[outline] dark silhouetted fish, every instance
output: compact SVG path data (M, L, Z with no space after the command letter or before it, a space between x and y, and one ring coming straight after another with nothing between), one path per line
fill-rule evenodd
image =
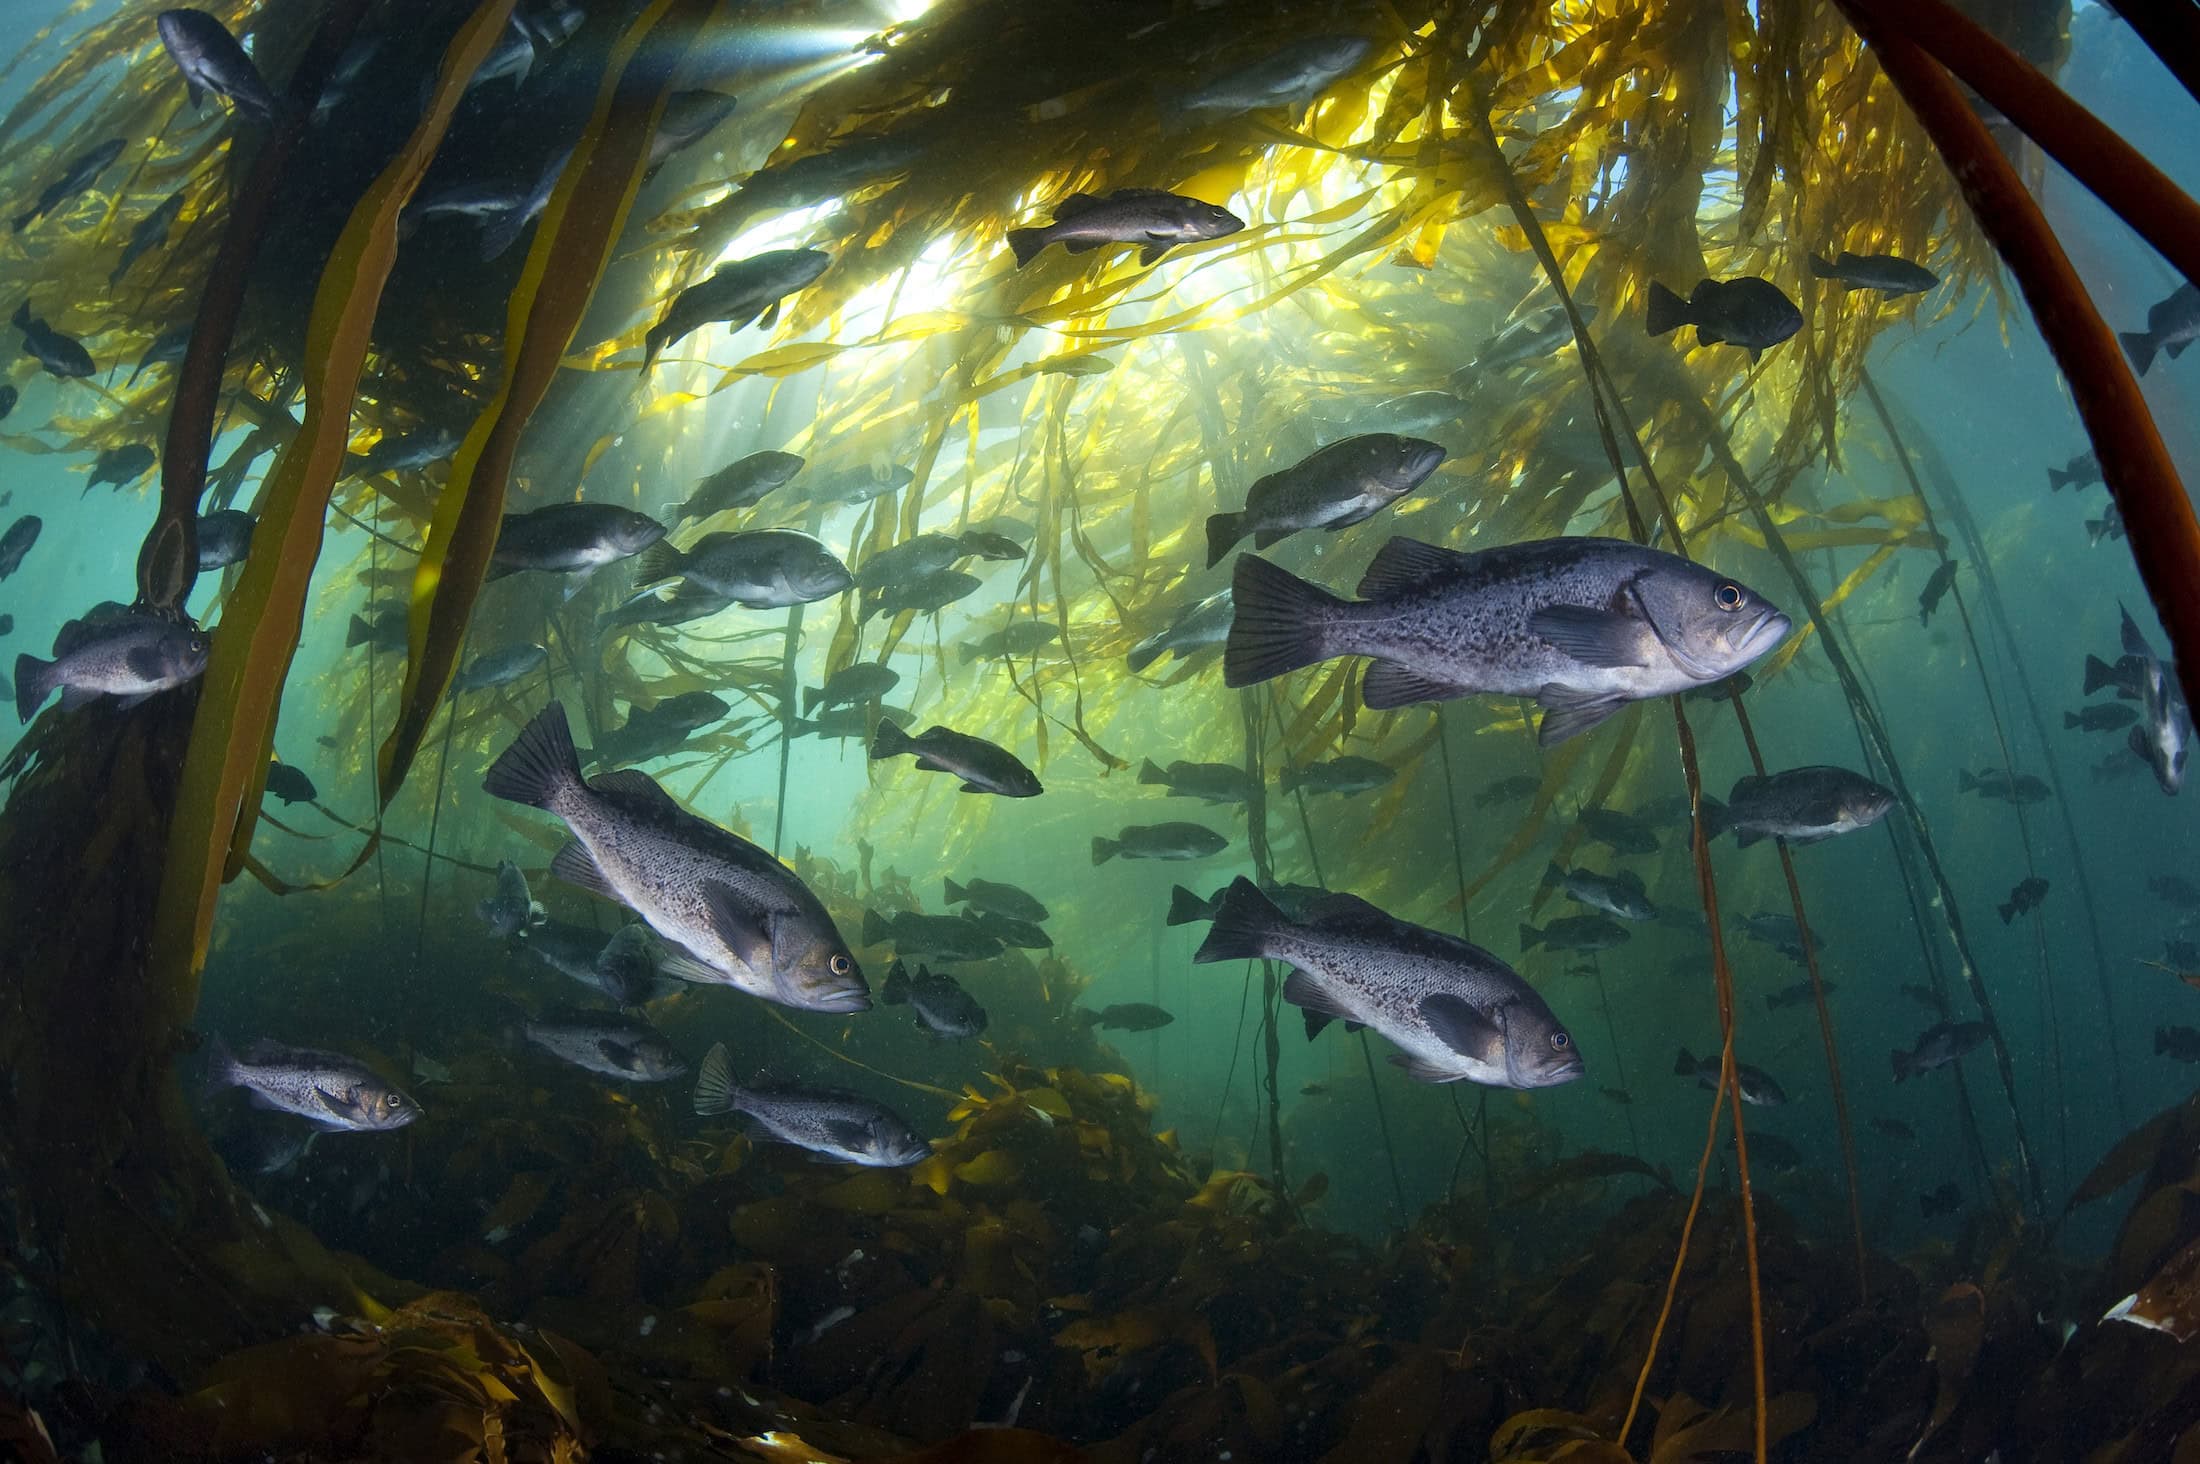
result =
M1425 482L1447 455L1441 446L1421 439L1378 433L1348 438L1325 447L1292 466L1260 478L1249 487L1245 509L1212 515L1206 520L1209 568L1216 564L1248 534L1264 549L1301 530L1324 529L1334 532L1367 519Z
M163 45L186 81L189 101L196 110L207 91L228 98L243 112L265 125L275 122L281 107L249 55L217 17L197 9L179 8L160 11L156 24Z
M525 570L588 575L601 567L636 554L660 541L667 531L661 523L636 511L615 505L565 502L525 512L504 514L487 577L492 580Z
M116 138L100 144L77 156L64 171L63 175L42 192L31 209L14 217L13 231L20 234L33 223L89 188L102 172L118 158L124 147L124 139Z
M918 768L948 772L962 780L962 791L1020 798L1037 796L1044 790L1037 777L1013 754L991 742L935 724L913 737L893 722L882 720L874 733L869 755L872 761L914 754Z
M12 323L24 336L23 353L34 357L48 373L60 379L86 378L94 375L97 369L89 353L79 341L54 329L44 321L32 315L28 300L13 314Z
M699 481L694 492L683 502L674 518L675 525L729 510L754 506L769 494L790 482L806 463L802 456L776 451L751 453Z
M1695 324L1697 346L1731 343L1748 350L1753 363L1766 348L1788 339L1800 329L1803 317L1794 302L1768 281L1746 277L1724 281L1707 278L1699 282L1685 300L1655 281L1648 286L1646 323L1649 335L1661 336L1685 324Z
M709 533L684 552L665 542L653 544L642 553L637 563L637 582L644 585L675 576L725 602L753 609L782 608L827 599L850 589L854 580L841 560L814 536L788 528Z
M208 637L193 625L117 606L104 606L84 617L67 622L56 636L51 661L23 653L16 658L14 683L18 715L26 724L56 688L61 690L61 709L71 711L102 695L114 697L120 707L134 706L153 695L194 679L205 670L210 646Z
M989 1023L987 1011L950 975L933 972L921 965L912 976L903 961L896 959L889 968L879 996L883 1005L909 1004L920 1029L933 1036L948 1040L972 1038L983 1032Z
M1229 841L1226 837L1202 825L1185 822L1168 822L1154 825L1124 827L1114 839L1094 835L1091 842L1091 861L1095 867L1115 858L1172 861L1181 861L1209 857L1226 849Z
M2150 308L2145 331L2119 333L2119 339L2137 374L2145 376L2159 351L2164 352L2174 361L2200 334L2200 288L2188 281L2179 285L2173 292Z
M1137 1032L1154 1030L1172 1023L1175 1019L1173 1014L1158 1006L1147 1003L1123 1003L1110 1005L1098 1011L1078 1007L1075 1013L1084 1026Z
M1913 262L1885 254L1859 255L1844 250L1831 262L1816 256L1809 258L1810 273L1816 278L1837 280L1841 284L1843 294L1856 289L1870 289L1891 296L1919 293L1936 286L1940 279L1934 272Z
M647 332L641 369L646 374L661 351L707 323L723 322L736 332L756 320L767 330L775 323L782 299L804 288L821 277L832 262L830 256L814 249L775 250L719 266L709 278L681 292L671 303L660 321Z
M1782 1106L1788 1102L1787 1095L1777 1082L1761 1069L1736 1061L1736 1077L1743 1101L1755 1106ZM1679 1076L1694 1076L1701 1088L1717 1090L1722 1060L1716 1053L1698 1060L1683 1047L1678 1049L1673 1072Z
M1985 1042L1990 1034L1988 1026L1981 1022L1941 1022L1929 1028L1914 1039L1911 1049L1891 1051L1890 1060L1894 1081L1899 1083L1948 1065Z
M1890 790L1857 773L1840 767L1817 765L1786 770L1762 777L1746 776L1737 781L1724 804L1705 797L1701 803L1707 839L1731 830L1742 848L1769 836L1797 845L1805 845L1874 825L1897 801Z

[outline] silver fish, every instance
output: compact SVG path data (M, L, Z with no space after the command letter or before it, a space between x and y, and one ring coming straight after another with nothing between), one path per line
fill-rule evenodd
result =
M248 1089L256 1106L293 1114L329 1131L381 1132L403 1127L423 1116L418 1103L363 1064L340 1053L290 1047L264 1040L251 1044L241 1058L231 1053L218 1036L210 1042L209 1086L216 1090L239 1086Z
M617 505L565 501L530 511L504 514L487 576L490 580L525 571L590 574L599 567L636 554L656 544L667 532L664 526L646 515Z
M2129 732L2129 744L2133 753L2148 764L2165 794L2175 795L2180 789L2194 727L2181 690L2158 658L2129 613L2120 605L2122 643L2125 654L2140 657L2143 668L2142 692L2143 720Z
M1587 731L1632 701L1676 693L1732 674L1775 646L1791 623L1757 593L1701 565L1620 540L1555 537L1464 554L1400 536L1379 550L1359 585L1363 601L1345 601L1254 555L1239 556L1234 583L1236 611L1225 652L1225 684L1243 687L1343 654L1376 656L1362 683L1362 700L1376 710L1482 692L1534 697L1545 711L1538 739L1546 746Z
M1194 963L1260 958L1278 959L1293 967L1282 992L1284 1000L1302 1009L1310 1038L1334 1018L1370 1027L1402 1050L1390 1060L1418 1080L1437 1083L1464 1081L1525 1090L1571 1082L1586 1070L1577 1046L1540 995L1502 960L1465 941L1397 919L1353 895L1332 895L1316 904L1305 922L1294 922L1250 881L1240 876L1227 890Z
M57 686L61 691L61 710L71 711L100 696L115 697L119 706L129 708L155 694L194 679L204 671L210 648L209 638L193 625L113 606L65 624L55 639L51 661L23 653L16 658L14 683L19 717L27 723Z
M669 1081L685 1075L688 1067L665 1037L647 1022L617 1013L560 1009L520 1023L518 1031L529 1043L571 1065L611 1079L649 1083Z
M1182 97L1176 104L1181 113L1232 116L1267 107L1285 106L1304 109L1340 78L1354 69L1376 48L1369 37L1348 34L1320 34L1299 39L1256 61L1219 73Z
M850 589L854 580L841 560L814 536L785 528L711 533L704 536L685 552L667 543L653 544L637 563L637 582L644 585L677 576L690 585L748 608L782 608L826 599Z
M805 459L795 454L765 450L745 456L699 481L694 492L683 502L674 518L674 525L734 509L754 506L770 493L788 484L805 464Z
M1009 229L1005 235L1019 268L1029 264L1048 245L1059 243L1071 254L1085 253L1112 243L1140 244L1140 263L1153 265L1174 245L1225 237L1244 229L1244 221L1224 208L1162 190L1126 187L1100 197L1076 192L1058 201L1053 207L1054 221L1044 226Z
M505 859L496 867L496 893L477 902L476 914L495 934L506 937L515 937L544 918L544 908L540 902L533 900L524 874L514 862Z
M1263 477L1251 484L1243 511L1214 514L1207 519L1208 567L1213 567L1243 538L1251 534L1257 548L1265 548L1306 528L1334 531L1362 522L1422 485L1445 459L1445 448L1427 440L1384 433L1370 433L1345 439L1322 448L1295 465Z
M684 810L646 774L626 769L583 779L562 703L553 703L531 722L490 768L483 787L494 796L555 812L575 836L552 861L552 874L634 909L672 948L663 961L667 974L702 983L729 984L769 1000L816 1011L851 1012L868 1009L871 1000L860 969L818 898L785 866L759 847Z
M1746 776L1736 781L1725 804L1705 797L1702 801L1705 836L1709 839L1731 830L1741 848L1771 836L1801 846L1874 825L1897 801L1892 791L1852 771L1835 766L1815 765L1781 771L1764 777Z
M730 1059L723 1044L712 1046L699 1070L693 1099L697 1114L707 1116L731 1112L743 1113L767 1138L799 1147L834 1160L869 1167L903 1167L921 1161L932 1149L900 1116L876 1102L856 1094L832 1090L744 1088L732 1083Z
M982 1005L948 974L936 973L922 966L912 975L902 961L896 960L890 967L879 996L883 1005L909 1004L920 1029L933 1036L945 1039L965 1039L977 1036L987 1028L989 1017Z
M1620 919L1639 922L1656 918L1657 910L1648 897L1640 876L1630 871L1607 875L1579 868L1568 870L1553 863L1548 866L1543 883L1547 886L1562 888L1569 898Z

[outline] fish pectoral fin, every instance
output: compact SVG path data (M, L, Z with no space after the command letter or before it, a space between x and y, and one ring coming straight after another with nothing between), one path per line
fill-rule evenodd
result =
M1502 1046L1503 1034L1498 1027L1462 997L1448 993L1437 993L1423 999L1417 1009L1431 1030L1448 1047L1464 1056L1482 1058L1495 1046Z
M634 1071L637 1065L637 1050L634 1045L607 1038L597 1041L597 1050L606 1061L621 1071Z
M159 653L153 647L140 647L130 649L123 658L126 668L135 676L143 680L150 681L161 679L166 669Z
M1584 693L1557 683L1549 683L1538 692L1537 701L1545 713L1538 732L1539 746L1551 746L1592 729L1627 705L1629 699L1623 696Z
M1468 694L1466 688L1434 678L1396 662L1376 661L1368 667L1363 677L1361 691L1363 703L1371 710L1386 710L1421 702L1449 700Z
M614 900L621 898L586 847L577 840L567 842L552 859L550 870L552 877L581 889Z
M357 1107L348 1094L340 1096L317 1086L313 1090L323 1108L336 1119L349 1119L355 1115Z
M757 319L757 323L760 329L770 330L775 324L780 312L780 304L779 300L774 300L761 314Z
M866 1147L869 1137L869 1130L862 1123L851 1120L829 1120L822 1125L822 1132L825 1138L843 1151L860 1153Z
M1402 1069L1411 1077L1419 1081L1439 1084L1456 1082L1464 1080L1465 1074L1445 1069L1418 1057L1404 1053L1392 1053L1388 1059L1391 1064Z
M1551 605L1535 612L1528 620L1528 629L1563 653L1586 665L1602 668L1642 667L1649 664L1643 643L1648 630L1641 620L1605 609L1571 605Z
M773 959L773 935L769 923L743 904L734 890L723 883L711 882L703 886L701 894L707 919L729 948L753 969L761 971L765 961Z

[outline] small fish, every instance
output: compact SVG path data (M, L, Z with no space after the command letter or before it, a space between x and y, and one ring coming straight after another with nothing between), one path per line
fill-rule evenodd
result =
M242 561L248 553L257 521L250 513L236 509L223 509L199 516L195 528L198 570L203 573L216 571Z
M1160 1007L1146 1003L1124 1003L1110 1005L1098 1011L1078 1007L1075 1013L1084 1026L1136 1032L1154 1030L1172 1023L1175 1019L1173 1014Z
M1049 918L1047 907L1033 896L1015 885L973 878L959 884L951 877L945 880L945 902L951 904L966 904L975 911L992 913L1027 922L1043 922Z
M397 472L419 471L447 460L456 452L462 441L457 434L441 428L428 428L403 435L383 435L363 454L346 454L346 475L369 478Z
M409 633L409 610L402 603L370 605L371 619L355 613L350 618L345 642L346 650L367 644L375 652L402 652L407 649Z
M1167 822L1153 825L1124 827L1114 839L1094 835L1091 842L1091 862L1095 867L1115 858L1175 861L1183 861L1208 857L1227 849L1229 842L1225 836L1201 825L1184 822Z
M597 928L544 920L521 931L521 947L546 965L623 1006L638 1006L673 988L674 983L657 970L657 952L652 948L647 926L637 923L626 925L608 938Z
M711 617L732 606L734 602L700 585L690 585L683 582L662 593L646 589L612 610L598 615L598 631L610 631L618 628L647 626L666 629Z
M1424 483L1445 458L1445 448L1422 439L1377 433L1351 437L1326 446L1294 465L1261 478L1249 487L1245 509L1212 515L1207 519L1208 567L1212 567L1249 534L1262 550L1301 530L1324 529L1333 532L1364 521Z
M1757 594L1697 563L1621 540L1560 537L1462 553L1397 536L1378 552L1359 584L1362 601L1344 601L1255 555L1239 555L1234 574L1235 613L1225 653L1225 684L1235 689L1344 654L1374 656L1361 684L1361 701L1372 711L1484 692L1535 698L1544 711L1538 741L1546 747L1586 732L1633 701L1679 692L1740 670L1786 637L1791 622Z
M2091 732L2116 731L2130 726L2139 720L2140 712L2126 702L2116 702L2088 704L2077 712L2064 712L2064 723L2066 730L2083 730Z
M905 727L914 720L914 713L906 708L889 705L856 704L852 706L825 710L813 719L795 719L792 725L792 735L811 735L830 740L860 739L868 743L872 738L876 724L891 722Z
M1319 1082L1311 1082L1302 1086L1299 1091L1302 1096L1312 1098L1329 1096L1331 1091L1327 1085Z
M20 568L29 551L34 547L42 531L43 521L38 515L24 515L17 518L0 536L0 580L4 580Z
M591 1073L616 1080L650 1083L670 1081L685 1075L688 1067L668 1040L646 1021L619 1013L561 1008L519 1024L518 1031L526 1041L562 1061Z
M1543 882L1546 887L1562 888L1569 898L1620 919L1639 922L1654 919L1657 913L1639 876L1629 872L1605 875L1578 868L1567 870L1552 862L1547 867Z
M1141 672L1165 653L1185 661L1199 652L1223 645L1228 636L1234 612L1232 592L1226 588L1180 609L1163 629L1139 642L1125 655L1130 671Z
M1885 254L1859 255L1844 250L1831 262L1816 256L1809 257L1809 267L1812 277L1840 281L1843 295L1855 289L1870 289L1891 296L1919 293L1938 285L1939 277L1930 270L1913 262Z
M829 477L813 485L809 500L817 503L859 506L909 487L915 480L914 470L903 465L889 464Z
M1710 839L1731 830L1741 848L1768 837L1780 838L1792 845L1806 845L1875 825L1897 801L1892 791L1852 771L1834 766L1817 765L1785 770L1762 777L1746 776L1736 782L1724 804L1705 797L1701 802L1705 836Z
M1572 326L1563 305L1553 305L1517 318L1481 343L1470 363L1452 374L1453 383L1462 384L1477 377L1523 365L1549 355L1575 340ZM1593 322L1597 313L1593 306L1577 305L1585 322Z
M873 592L883 591L898 582L920 579L948 570L968 553L959 537L940 533L921 533L869 556L856 568L855 581L858 587Z
M674 516L675 527L691 519L699 519L740 508L753 507L771 493L789 484L805 465L805 458L778 450L750 453L700 480Z
M599 567L637 554L659 543L667 532L664 525L639 512L616 505L564 501L526 512L504 514L487 575L492 580L523 571L590 574Z
M840 559L812 535L787 528L710 533L685 552L666 542L652 543L637 560L637 583L644 585L675 576L727 602L753 609L784 608L830 598L851 588L854 579Z
M452 680L451 695L509 685L545 667L548 662L548 649L540 643L526 643L493 649L473 657Z
M1226 209L1162 190L1126 187L1099 197L1073 192L1053 206L1054 222L1044 226L1009 229L1005 236L1020 269L1048 246L1059 242L1070 253L1084 253L1112 243L1140 244L1140 263L1154 265L1172 246L1224 237L1243 230L1245 222Z
M1941 1022L1919 1034L1908 1051L1896 1050L1889 1054L1894 1081L1899 1083L1946 1066L1984 1043L1990 1034L1988 1026L1981 1022Z
M2155 654L2127 610L2120 606L2122 647L2125 654L2141 658L2143 721L2129 733L2130 750L2151 768L2163 793L2174 796L2180 789L2194 727L2180 687Z
M1253 791L1252 781L1244 768L1233 764L1173 761L1164 769L1145 759L1136 780L1142 785L1167 787L1169 796L1193 797L1210 803L1243 803L1249 800Z
M191 323L186 323L165 331L150 344L126 380L124 386L128 390L144 371L158 365L174 365L183 361L188 352L192 331Z
M722 1042L711 1047L699 1069L694 1096L695 1111L703 1117L739 1111L770 1139L800 1147L833 1160L869 1167L905 1167L928 1157L932 1149L899 1115L861 1095L833 1090L743 1088L732 1082L730 1058Z
M1552 919L1541 929L1522 922L1519 927L1519 942L1523 953L1541 946L1551 950L1589 953L1617 947L1631 938L1631 932L1608 917L1600 914L1563 916Z
M1958 562L1951 559L1942 561L1934 570L1920 593L1919 600L1920 626L1926 626L1941 600L1954 583Z
M2067 486L2078 491L2089 485L2103 481L2097 456L2092 450L2073 456L2065 466L2059 469L2050 467L2046 471L2050 491L2059 491Z
M1477 808L1487 808L1521 800L1533 795L1542 786L1538 776L1522 774L1491 781L1475 794L1474 803Z
M119 284L137 260L153 250L165 246L185 202L185 192L180 189L170 195L134 227L123 253L110 276L110 288Z
M1750 1160L1776 1172L1791 1173L1801 1168L1804 1162L1803 1154L1790 1142L1779 1135L1752 1129L1747 1139Z
M1080 354L1054 357L1035 363L1036 369L1043 374L1055 374L1076 377L1086 377L1106 374L1115 368L1116 362L1103 356Z
M210 646L207 635L190 624L117 606L105 607L65 624L55 638L51 661L20 653L15 664L14 687L19 718L27 724L54 690L61 689L61 710L70 712L101 696L112 696L124 709L198 677L206 667Z
M242 112L265 124L273 124L281 108L250 56L220 21L202 10L179 8L160 11L156 22L161 41L186 83L188 96L195 111L207 91L228 98Z
M1396 770L1374 759L1348 755L1325 761L1302 765L1286 765L1278 774L1280 789L1287 794L1303 790L1312 793L1329 793L1349 796L1363 794L1388 784L1397 777Z
M1874 1116L1869 1121L1869 1125L1874 1131L1887 1138L1905 1143L1915 1142L1916 1136L1910 1126L1898 1119L1882 1116Z
M534 68L537 57L533 36L514 14L488 55L476 69L468 82L469 90L507 79L514 81L514 92Z
M89 378L98 370L89 353L79 341L54 329L44 321L33 316L27 300L14 314L11 322L24 336L23 353L34 357L47 372L59 379Z
M1656 852L1660 846L1658 837L1646 820L1625 811L1590 805L1580 809L1576 816L1578 825L1589 839L1604 844L1619 854L1642 855Z
M2200 909L2200 886L2178 873L2148 875L2146 889L2165 902L2188 909Z
M1028 554L1028 548L1007 536L986 530L974 529L964 531L957 537L965 554L993 562L1012 562L1024 560Z
M890 919L874 910L865 910L861 943L866 946L892 944L898 956L921 955L949 961L981 961L1000 955L1003 944L968 915L930 915L909 911L896 912Z
M2046 879L2032 875L2012 887L2008 901L1997 906L2004 925L2011 923L2016 915L2032 911L2040 907L2050 886Z
M1916 1003L1930 1010L1940 1010L1943 1004L1939 996L1930 988L1916 983L1907 983L1900 988L1904 995Z
M111 484L118 489L125 488L155 466L156 456L153 449L145 445L133 443L101 451L91 468L83 491L102 484Z
M423 1116L416 1101L361 1063L340 1053L289 1047L263 1039L250 1045L240 1059L217 1036L210 1040L208 1087L216 1091L233 1087L247 1088L255 1106L296 1115L326 1131L379 1132L402 1128Z
M1806 980L1766 995L1765 1004L1768 1012L1815 1005L1816 995L1810 982ZM1828 996L1838 989L1837 984L1831 981L1822 981L1822 990Z
M1736 1077L1743 1101L1754 1106L1784 1106L1788 1101L1787 1095L1776 1081L1759 1068L1736 1061ZM1716 1053L1698 1060L1683 1047L1678 1049L1673 1071L1676 1076L1694 1076L1701 1088L1717 1090L1722 1061Z
M974 642L963 643L959 649L962 662L966 664L982 659L999 659L1028 656L1053 644L1061 635L1059 626L1028 619L1018 619Z
M530 926L540 923L545 917L544 906L538 901L533 900L524 874L514 862L503 859L496 869L496 893L477 902L476 915L497 935L508 938L517 937Z
M1753 938L1775 947L1799 964L1803 962L1801 930L1791 914L1762 912L1743 918L1743 927ZM1812 929L1810 936L1813 948L1822 951L1827 943L1821 932Z
M1632 1106L1633 1102L1631 1094L1625 1089L1610 1087L1604 1087L1599 1090L1607 1099L1624 1106Z
M1466 399L1448 391L1422 390L1389 398L1351 414L1349 425L1359 433L1397 434L1411 437L1456 426L1468 408Z
M860 969L819 899L786 866L757 846L686 811L649 776L629 768L584 780L562 703L551 702L492 764L483 786L492 796L545 809L560 817L574 837L551 862L553 876L632 908L667 944L664 971L686 981L737 986L750 994L804 1009L841 1013L867 1010L871 1000Z
M1921 1215L1927 1221L1939 1215L1954 1213L1961 1207L1963 1197L1960 1189L1953 1181L1945 1182L1928 1192L1921 1193L1918 1198Z
M819 706L831 708L879 700L900 683L900 674L882 663L858 661L830 674L822 686L803 688L803 710L805 715L814 715Z
M124 147L124 139L116 138L100 144L75 157L59 178L42 192L33 207L13 219L13 231L19 233L72 198L85 191L120 155Z
M966 572L949 569L938 571L899 581L865 596L864 618L880 614L933 613L977 591L983 584L977 577Z
M824 274L833 262L830 255L811 249L780 249L721 265L707 279L680 292L646 336L641 370L646 375L661 351L707 323L721 322L736 332L754 321L768 331L776 322L783 299L809 286Z
M890 967L881 990L880 1001L886 1005L909 1004L920 1029L935 1037L952 1040L975 1037L987 1029L988 1013L953 977L921 966L913 976L898 958Z
M1397 919L1354 895L1332 895L1317 903L1305 921L1294 921L1246 878L1233 880L1194 963L1269 957L1292 967L1281 995L1302 1010L1310 1040L1333 1019L1372 1028L1400 1049L1390 1060L1424 1083L1467 1081L1520 1090L1573 1082L1586 1070L1577 1046L1540 995L1508 965L1466 941Z
M2126 530L2119 511L2113 503L2105 508L2099 517L2085 520L2084 525L2088 532L2089 544L2094 548L2105 542L2113 542L2126 538Z
M2195 339L2200 339L2200 288L2187 281L2149 309L2145 331L2119 333L2119 339L2135 371L2142 377L2148 372L2158 352L2165 352L2171 360L2176 360Z
M1730 342L1748 350L1754 363L1764 350L1791 337L1801 328L1802 316L1797 306L1779 288L1764 280L1747 277L1724 281L1707 278L1699 282L1685 300L1655 281L1647 291L1647 329L1650 336L1662 336L1684 324L1695 324L1698 347Z
M1053 948L1052 939L1039 924L989 911L970 911L970 917L988 934L1005 946L1023 950L1043 950Z
M1176 100L1176 109L1183 114L1229 117L1264 108L1285 106L1303 110L1333 83L1360 65L1376 47L1369 37L1349 34L1319 34L1298 39L1259 59L1216 75Z
M1044 791L1038 778L1013 754L991 742L935 724L914 737L890 721L881 721L872 739L869 755L873 761L909 754L915 755L917 768L951 773L962 780L962 792L991 793L1006 797L1035 797Z
M301 802L314 802L317 798L317 789L308 776L297 767L277 761L271 761L265 781L265 793L281 801L286 807Z
M2005 769L1988 769L1975 774L1959 769L1959 794L1975 792L1982 798L2018 805L2027 805L2043 801L2053 795L2050 786L2033 774L2016 774L2013 778Z
M0 636L11 634L14 628L14 619L12 614L0 613ZM13 694L13 688L4 681L0 679L0 692L5 692L8 700L12 700Z
M2179 1062L2188 1063L2200 1062L2200 1032L2188 1026L2157 1027L2154 1034L2154 1052L2156 1056L2166 1055Z

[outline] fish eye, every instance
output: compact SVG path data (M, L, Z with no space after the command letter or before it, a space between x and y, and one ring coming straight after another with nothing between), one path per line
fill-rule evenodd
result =
M1744 597L1743 591L1738 585L1731 582L1724 582L1719 585L1714 593L1715 602L1721 610L1732 611L1737 610L1741 607Z
M1564 1029L1553 1031L1550 1038L1551 1045L1556 1049L1562 1051L1568 1049L1571 1045L1570 1036Z
M854 968L852 960L846 954L836 954L830 958L829 967L832 973L837 976L845 976L850 975Z

